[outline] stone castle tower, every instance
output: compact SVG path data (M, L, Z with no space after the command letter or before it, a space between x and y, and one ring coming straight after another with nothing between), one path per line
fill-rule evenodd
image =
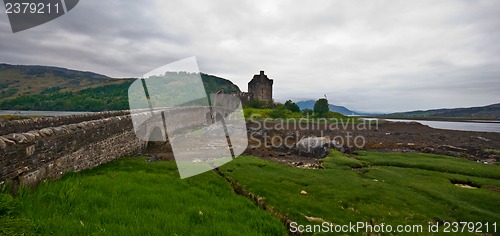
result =
M248 83L248 92L250 99L251 100L256 99L262 101L271 102L273 101L272 92L273 80L268 78L264 73L264 71L260 71L260 74L256 75L254 75L252 80Z

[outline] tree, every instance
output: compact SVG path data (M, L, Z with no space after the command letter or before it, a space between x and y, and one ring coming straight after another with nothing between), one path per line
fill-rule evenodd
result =
M328 100L324 98L320 98L322 99L317 100L314 105L314 112L317 116L321 117L328 113L329 111L329 107Z
M304 109L302 112L304 116L312 116L313 114L313 110L311 109Z
M300 112L300 107L295 103L290 100L287 100L284 105L287 109L293 112Z
M270 115L271 118L287 118L291 113L291 111L286 108L283 104L277 103L276 106L276 108L271 111L269 115Z
M263 108L264 104L263 106L263 102L257 99L252 99L248 104L249 107L254 108L260 109Z

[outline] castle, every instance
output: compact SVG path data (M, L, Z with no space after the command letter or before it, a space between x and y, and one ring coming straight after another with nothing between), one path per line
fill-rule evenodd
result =
M251 100L255 99L260 101L273 102L272 93L273 80L268 78L264 73L264 71L260 71L260 74L256 75L254 75L252 80L248 83L248 92L250 96Z
M253 100L258 100L271 103L273 102L272 89L273 84L273 80L268 78L264 73L264 71L260 71L260 73L253 76L252 80L248 84L248 92L233 93L233 95L239 97L241 101L244 105L248 103Z

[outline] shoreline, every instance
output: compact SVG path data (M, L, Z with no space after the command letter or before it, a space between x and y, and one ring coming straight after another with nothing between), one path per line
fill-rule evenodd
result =
M487 150L500 150L500 134L493 132L464 131L437 129L418 123L390 122L379 123L377 128L358 130L351 127L341 130L299 130L291 128L287 129L260 129L252 122L248 124L249 136L249 148L244 152L247 154L265 158L266 159L285 159L289 162L295 162L314 163L318 160L312 158L304 157L294 154L292 149L288 148L293 146L296 140L307 137L341 137L345 138L350 135L352 137L362 137L367 141L362 148L348 147L343 148L345 152L352 153L358 150L390 152L420 152L431 153L456 157L475 161L486 162L489 164L500 162L500 153ZM286 145L272 144L277 140L286 140L290 142ZM252 138L252 135L257 133L259 135ZM272 123L266 126L273 127ZM260 139L258 143L256 139Z
M435 121L456 122L461 122L482 123L500 123L500 119L486 118L477 118L469 117L471 118L461 117L454 118L452 117L403 117L393 116L395 117L389 116L359 116L359 118L366 119L392 120L390 119L397 120L414 120L431 121Z

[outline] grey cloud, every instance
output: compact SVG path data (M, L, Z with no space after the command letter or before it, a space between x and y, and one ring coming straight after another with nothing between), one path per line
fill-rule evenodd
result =
M378 111L397 111L417 109L482 105L499 102L500 76L500 36L500 3L496 1L324 1L240 1L221 0L211 1L125 1L111 0L107 1L83 0L71 12L49 23L18 34L11 34L6 17L0 17L0 60L9 63L53 65L92 71L116 77L138 76L156 67L191 56L197 56L202 71L231 79L245 91L248 80L260 70L265 70L270 77L275 79L275 95L277 101L307 99L315 99L327 94L332 102L357 110Z

